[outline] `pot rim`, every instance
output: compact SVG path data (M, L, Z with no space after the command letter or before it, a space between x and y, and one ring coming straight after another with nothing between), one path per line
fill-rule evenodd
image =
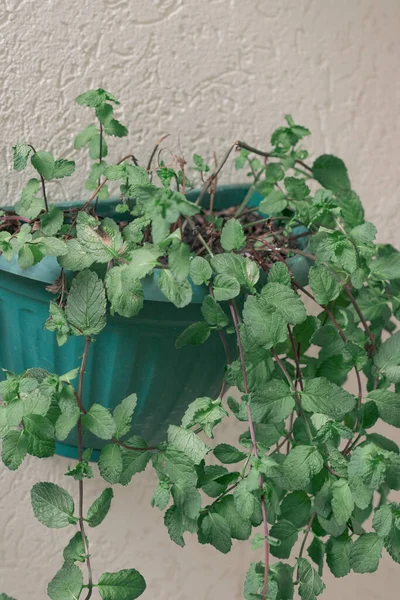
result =
M58 263L56 257L50 256L46 256L37 264L27 269L21 269L18 265L17 255L9 262L0 254L0 272L6 272L12 275L46 284L50 284L54 282L60 274L61 268ZM144 299L148 301L165 302L170 302L162 293L157 284L157 281L162 269L156 268L152 274L142 279L144 291ZM228 184L218 186L215 199L218 203L218 196L229 194L229 192L235 192L240 194L242 198L232 202L233 206L238 205L249 189L250 185L246 183ZM204 285L196 285L192 283L192 287L193 293L191 303L198 304L202 302L204 298L208 293L208 288ZM98 202L98 211L101 215L101 207L103 206L110 215L117 214L112 209L119 203L119 199L113 198ZM69 202L60 202L55 205L60 208L66 208L70 207L75 208L83 205L84 201L73 201ZM253 206L257 205L262 197L258 192L254 192L249 204ZM188 199L193 201L199 194L201 190L197 188L187 193ZM203 200L202 205L206 204L210 194L206 194ZM73 274L73 271L66 271L66 274ZM1 210L13 210L6 207Z

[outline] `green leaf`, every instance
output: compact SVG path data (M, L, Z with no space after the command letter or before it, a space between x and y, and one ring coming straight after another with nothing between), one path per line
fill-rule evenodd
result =
M130 482L133 475L142 471L145 469L151 457L151 452L147 449L147 445L144 439L138 436L133 436L123 443L125 444L138 449L134 450L130 450L123 447L122 452L123 468L119 483L123 485L127 485Z
M247 458L247 453L239 451L233 445L222 443L217 445L214 449L214 454L219 461L225 464L233 464L242 461Z
M246 240L241 223L235 218L230 218L225 224L222 230L221 237L221 244L224 250L229 251L235 250L239 250L246 245Z
M352 490L354 500L359 508L365 508L369 503L367 493L361 489L357 489L358 485L357 478L361 478L362 482L367 485L369 489L378 489L380 485L384 482L388 465L388 452L371 443L372 444L365 444L354 449L351 455L348 471L349 475L349 484ZM360 500L367 503L364 506L360 504ZM371 496L371 491L369 495L369 501Z
M198 398L189 405L182 419L182 425L187 428L196 425L200 425L207 436L213 438L213 429L222 419L229 414L222 408L220 399L214 401L211 398L203 397L202 398Z
M186 345L200 345L204 343L210 336L211 330L210 326L204 321L201 321L190 324L176 339L175 346L176 349L180 349Z
M249 259L233 253L222 253L214 256L211 260L211 265L216 273L219 275L227 275L237 280L241 286L243 286L253 291L255 285L259 279L260 274L258 265L256 263ZM219 299L215 296L217 301Z
M233 277L229 275L225 274L219 274L214 278L213 283L213 289L215 300L220 301L224 301L232 299L238 296L240 292L240 285L238 281Z
M133 279L140 279L144 277L151 272L158 263L158 257L160 254L156 249L140 248L131 252L131 261L129 265L129 270Z
M74 142L74 148L79 149L89 144L94 137L98 135L98 131L97 127L93 124L91 124L76 136Z
M354 242L358 244L368 243L372 242L375 238L377 231L376 227L372 223L366 222L355 227L351 230L349 235Z
M325 544L315 535L310 545L308 546L307 551L308 554L312 560L318 567L318 572L319 576L322 576L324 562L325 548Z
M109 218L103 219L100 223L86 213L81 211L78 214L76 229L77 233L77 238L83 249L92 256L97 263L106 263L115 258L119 258L119 252L123 243L122 236L115 222Z
M376 509L374 515L372 525L377 534L381 537L384 538L389 534L392 528L393 524L393 515L392 510L390 505L383 505Z
M347 534L344 534L339 537L330 537L326 545L326 560L330 570L334 576L338 578L343 577L349 574L351 569L350 562L350 556L353 543L351 538L347 537Z
M154 493L150 504L154 507L155 506L161 510L165 509L169 503L170 499L170 486L168 482L164 481L160 481Z
M159 287L161 291L166 297L169 300L178 308L182 308L190 303L192 298L192 289L190 283L186 280L182 282L178 282L173 276L169 269L162 269L157 281Z
M66 307L66 313L68 320L73 327L75 335L81 335L90 336L99 333L105 327L106 321L106 302L103 284L96 273L86 269L78 274L73 280L68 297Z
M182 481L190 485L196 485L197 481L197 475L193 461L186 455L169 445L168 444L167 448L155 454L152 458L154 466L156 470L169 478L172 483Z
M303 200L309 196L310 190L304 180L294 177L286 177L284 181L285 187L288 193L289 197L293 198L294 200L299 201Z
M347 168L342 160L332 155L325 154L318 157L315 161L312 168L313 177L324 187L338 194L350 191L351 187L350 181L348 177Z
M72 238L66 242L67 252L58 258L58 264L65 269L73 271L79 271L88 268L94 262L95 256L87 252L76 238Z
M324 591L325 587L319 575L311 565L309 561L303 558L298 558L299 584L299 594L303 600L313 600Z
M82 424L99 438L104 439L111 439L116 431L116 423L109 410L103 406L98 404L93 404L85 415L82 416Z
M117 120L112 118L108 124L104 126L104 132L108 135L110 135L118 137L124 137L128 135L128 129Z
M376 260L370 263L370 269L372 274L379 279L384 280L400 279L400 253L395 254L385 255L377 258Z
M261 294L262 298L280 314L286 323L298 324L304 321L307 316L303 302L297 293L285 285L277 283L269 283L262 289Z
M174 277L178 282L182 282L186 280L189 274L190 264L189 260L190 254L190 249L188 245L180 242L172 245L168 254L168 264L170 268L171 272Z
M296 491L287 495L282 502L281 507L281 511L280 518L286 521L289 521L297 528L303 527L308 523L311 516L311 501L308 495L302 491Z
M259 423L266 421L269 423L280 423L289 416L295 407L295 403L290 389L286 382L277 379L273 379L262 385L258 386L255 391L251 393L250 402L251 413L254 420Z
M28 444L28 453L32 455L40 458L52 456L55 451L54 428L51 422L48 418L38 414L30 414L23 417L24 432L26 436Z
M230 551L232 543L229 525L227 521L219 514L209 512L204 518L201 523L201 528L199 532L199 542L203 544L208 543L213 545L218 550L223 553L226 553Z
M187 518L195 520L199 517L201 506L201 497L197 488L180 481L173 484L171 488L171 491L174 503L184 514Z
M309 276L309 283L315 298L318 303L322 305L325 305L339 296L340 292L340 288L336 279L326 267L322 265L315 265L310 269Z
M280 181L284 178L284 171L280 163L276 162L274 163L270 163L265 166L265 180L269 183L274 184Z
M86 92L79 95L75 100L79 105L85 105L89 107L97 108L105 102L108 101L119 105L119 102L114 95L101 88L94 90L90 90Z
M306 488L314 476L320 472L323 467L323 459L321 455L315 447L311 446L298 445L291 450L283 462L283 470L286 477L289 489L296 490L300 490Z
M396 383L400 383L400 332L396 332L385 341L380 347L374 358L375 365L381 373L386 375L390 382Z
M127 433L128 433L131 427L132 417L137 404L137 396L134 392L124 399L120 404L116 406L113 412L113 415L116 426L115 436L118 440Z
M45 256L54 256L63 255L67 253L67 247L64 241L59 239L56 237L50 237L45 236L41 237L36 237L30 245L30 249L35 253L34 243L40 252Z
M78 462L77 462L73 468L68 467L68 471L64 475L73 477L77 481L81 481L86 478L93 478L94 476L92 467L89 465L87 460L83 460Z
M82 590L83 584L83 574L77 565L65 563L48 585L47 591L48 595L51 600L78 600Z
M343 419L345 415L354 409L356 402L355 397L345 390L323 377L306 380L304 390L301 395L303 409L309 412L325 414L339 421Z
M62 210L53 205L49 207L49 212L40 215L41 225L42 230L46 235L51 236L55 235L60 229L63 224L64 220L64 215Z
M262 597L261 593L263 589L264 585L264 567L263 563L259 562L257 563L253 562L247 572L245 581L244 586L244 592L243 592L245 600L260 600ZM271 590L271 583L275 583L271 580L269 582L268 600L272 598L276 599L276 596L271 596L270 592Z
M146 584L144 579L140 573L134 569L125 569L115 573L103 573L100 577L97 584L100 595L103 600L133 600L142 595L146 588Z
M245 301L243 313L243 319L246 327L256 343L266 348L270 348L286 340L288 336L287 322L275 308L262 297L249 296Z
M280 262L275 262L268 273L268 283L278 283L283 285L290 286L291 284L291 276L288 267L284 263Z
M295 544L298 538L298 534L297 529L293 523L284 520L280 520L270 529L270 534L273 538L278 539L280 543L276 545L271 545L270 551L273 556L280 558L289 558L294 544Z
M199 256L200 257L194 257L190 262L190 266L189 270L190 276L194 284L197 285L207 284L210 279L212 275L212 270L210 265L208 261L203 258Z
M368 399L374 401L378 410L379 416L383 421L396 427L400 427L400 394L381 389L371 391L368 396Z
M377 570L381 556L384 542L382 538L375 533L367 533L362 535L355 541L350 553L350 564L353 571L357 573L371 573Z
M400 524L397 522L395 526L391 528L390 532L385 539L384 544L387 551L393 560L400 564ZM398 522L398 516L397 519Z
M10 470L16 470L22 463L27 453L28 447L28 440L23 430L19 431L11 430L4 437L2 444L2 460L5 466Z
M34 485L31 490L31 502L34 514L41 523L50 528L62 528L77 522L77 519L73 516L74 512L74 501L68 492L56 484L48 482L42 482Z
M111 314L117 313L125 317L129 318L137 315L143 307L144 301L144 291L141 282L133 276L130 269L130 265L125 265L127 264L111 268L106 277L107 295L111 305Z
M166 512L164 516L164 523L167 528L170 537L175 543L181 547L185 546L183 535L184 531L189 531L193 533L197 531L197 521L193 521L184 516L183 511L173 504Z
M90 527L95 527L102 523L108 512L110 508L112 499L114 495L112 488L105 488L101 494L93 503L88 510L87 515L87 522Z
M259 208L260 212L266 215L270 216L274 216L278 215L287 207L288 203L287 199L285 198L284 193L280 190L274 190L269 193L265 199L260 202Z
M227 316L222 308L211 295L207 295L204 299L202 303L201 311L204 318L210 326L214 326L220 329L228 325L229 321Z
M63 551L63 557L66 563L70 564L76 562L76 561L84 563L85 561L85 550L82 538L82 535L80 531L77 531Z
M229 526L231 537L240 540L246 540L250 538L252 527L250 520L246 519L238 512L233 496L229 494L225 496L214 505L214 510L226 520Z
M234 492L234 499L236 508L240 515L245 519L251 519L255 509L256 505L256 499L250 490L247 478L245 478L238 484Z
M4 438L7 433L9 432L10 428L10 427L7 421L7 407L2 405L0 405L0 439Z
M182 452L192 460L194 464L199 464L205 457L211 449L195 434L191 430L180 427L171 424L168 429L168 442L178 451Z
M42 197L37 197L34 195L38 192L40 183L38 179L32 177L22 190L20 200L15 207L16 213L21 216L31 219L35 219L44 208L44 201Z
M69 434L76 425L80 416L80 412L73 390L72 386L65 386L62 390L59 401L59 407L61 412L55 424L55 433L58 440L65 440Z
M123 461L121 447L116 444L108 444L102 448L98 463L100 474L108 483L113 484L119 483L123 470Z
M69 176L73 174L75 170L75 162L70 160L62 159L57 159L54 163L52 174L52 178L58 179Z
M48 152L35 152L31 158L31 162L34 167L38 172L45 180L49 180L52 178L54 166L55 162L53 156Z
M108 124L110 121L112 117L114 109L112 105L105 102L96 107L96 115L99 121L104 125Z
M332 509L334 518L338 525L345 524L350 518L354 508L354 501L348 483L345 479L339 479L332 484Z
M23 171L26 167L29 156L33 150L32 147L25 143L17 143L13 148L13 165L15 170L19 171Z

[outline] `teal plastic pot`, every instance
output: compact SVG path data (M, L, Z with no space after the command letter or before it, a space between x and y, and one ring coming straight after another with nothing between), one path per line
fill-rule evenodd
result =
M145 304L138 316L130 319L109 315L106 327L91 346L84 383L83 402L87 409L93 403L98 403L112 410L128 394L135 392L138 397L132 432L143 436L149 443L154 444L164 440L168 424L179 423L189 403L200 396L218 397L224 374L225 356L218 334L214 331L205 344L176 350L174 344L178 335L192 323L202 319L200 308L202 300L208 292L206 286L193 286L193 298L191 304L179 310L165 298L156 284L158 270L144 281ZM18 373L30 368L39 367L58 374L65 373L79 365L84 346L84 337L72 337L62 348L57 345L56 336L42 327L49 315L49 301L55 297L44 288L58 277L60 269L55 257L47 257L34 267L24 270L18 267L16 260L8 262L0 255L0 326L1 332L0 367ZM216 210L239 204L247 193L248 186L220 186L215 198ZM290 265L299 281L306 282L309 265L306 259L297 255ZM65 442L57 444L57 452L67 457L77 457L76 434L72 434ZM84 446L94 448L94 459L104 443L88 433L84 436ZM114 217L116 201L99 202L98 213ZM251 205L258 205L261 198L258 194L252 194ZM59 204L63 208L78 206L82 203ZM193 191L187 195L193 201L199 192Z

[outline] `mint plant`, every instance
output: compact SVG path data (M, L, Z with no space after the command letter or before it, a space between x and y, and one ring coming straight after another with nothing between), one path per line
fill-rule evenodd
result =
M234 540L250 540L255 553L244 583L245 600L290 600L298 594L304 600L313 600L324 591L323 574L327 568L337 577L376 571L384 548L395 562L400 562L400 505L390 499L391 490L400 490L400 454L396 442L370 430L379 420L400 428L400 336L394 320L400 316L400 253L390 245L375 243L376 227L365 220L363 206L352 188L344 162L332 155L321 155L310 164L303 142L310 132L286 115L286 124L272 134L270 148L263 151L237 140L212 172L207 159L195 153L191 169L181 157L171 167L157 161L158 142L145 167L130 153L115 164L106 164L106 136L124 137L128 131L112 115L118 100L101 88L80 95L76 102L94 111L96 124L91 124L75 138L75 148L88 147L93 163L87 184L92 196L78 211L62 210L51 202L51 180L72 175L76 164L21 142L14 147L14 167L23 172L30 162L38 175L28 181L13 212L0 212L0 249L6 261L17 260L20 268L30 268L47 256L56 256L62 272L50 289L54 296L45 325L63 346L71 336L84 336L86 346L73 371L61 375L35 368L19 374L7 372L1 386L0 424L3 463L10 471L20 468L27 454L40 458L54 455L56 440L63 440L77 428L79 461L64 474L77 480L77 498L51 482L36 483L31 490L33 515L48 528L70 528L71 538L60 559L60 569L47 586L51 600L89 599L96 587L104 600L133 600L146 590L145 578L131 565L115 573L104 572L97 581L93 579L89 529L101 525L112 505L113 489L107 486L88 510L84 511L84 481L94 476L90 448L83 448L83 429L105 441L98 464L101 477L110 485L126 485L150 463L159 480L151 504L162 512L172 542L184 547L188 533L222 553L229 553ZM155 280L165 298L179 309L191 303L194 284L208 290L201 307L202 320L191 324L176 340L176 349L206 343L210 336L219 336L226 353L226 374L218 398L197 397L187 408L180 425L170 424L166 441L151 447L142 437L130 434L137 398L134 392L111 411L92 400L88 411L83 404L83 381L92 345L105 328L109 313L135 319L145 304L142 280L157 273ZM246 172L250 188L241 205L217 212L213 209L220 171L234 154L236 168ZM108 186L119 186L118 219L102 218L94 203L108 197ZM235 447L218 437L219 424L229 416L237 419L242 431ZM311 265L306 287L297 277L292 258L298 256ZM203 185L195 203L187 200L186 193L199 179ZM356 396L345 389L349 373L354 374L358 389ZM224 396L227 386L237 386L241 400ZM254 190L264 197L258 207L250 203ZM208 193L209 209L201 206ZM365 523L372 515L372 528Z

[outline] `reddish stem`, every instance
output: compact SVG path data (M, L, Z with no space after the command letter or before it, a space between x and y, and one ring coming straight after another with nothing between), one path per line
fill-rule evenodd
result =
M259 481L259 487L262 493L261 498L261 505L263 521L264 537L264 549L265 553L264 572L264 583L262 597L266 600L268 591L269 561L269 533L265 500L263 492L263 480L260 474ZM245 393L249 394L247 375L243 348L240 335L238 319L235 307L232 301L229 303L237 339L241 364L244 386ZM252 443L252 448L254 456L258 459L258 452L256 436L254 425L252 419L250 405L247 403L247 414L248 418L250 435Z
M88 592L85 598L87 600L91 597L93 588L93 580L89 549L84 526L83 507L84 490L83 487L83 480L78 480L79 502L79 524L85 555L88 574ZM78 403L81 408L82 402L83 382L91 339L89 336L87 336L81 366L79 379L77 397L80 399ZM78 459L81 463L83 459L83 445L82 420L82 415L80 415L78 423Z

